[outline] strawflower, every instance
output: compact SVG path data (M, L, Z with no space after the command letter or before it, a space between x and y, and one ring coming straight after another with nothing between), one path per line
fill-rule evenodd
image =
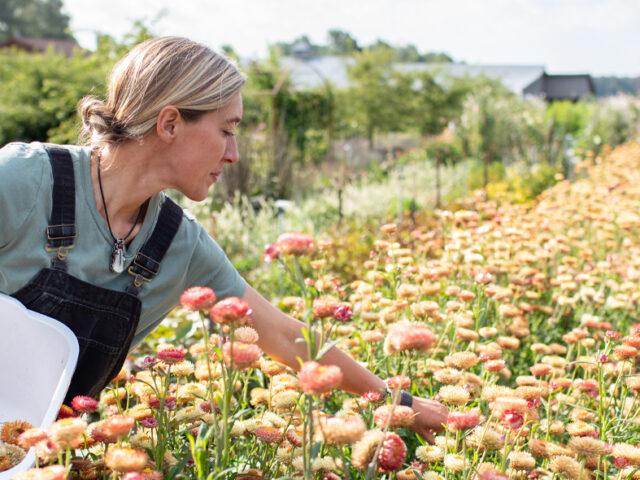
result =
M213 306L216 300L216 296L213 290L208 287L194 286L184 291L180 298L180 303L186 310L193 311L198 311L207 310Z
M216 303L210 310L210 317L216 322L222 325L244 325L247 321L251 313L251 308L247 302L237 297L230 297Z
M302 366L299 375L299 380L300 386L304 392L318 395L328 393L335 388L341 383L343 375L339 367L334 365L321 365L316 362L305 362Z
M283 254L298 256L309 254L314 251L314 238L309 234L294 232L288 232L280 235L277 240L277 245Z

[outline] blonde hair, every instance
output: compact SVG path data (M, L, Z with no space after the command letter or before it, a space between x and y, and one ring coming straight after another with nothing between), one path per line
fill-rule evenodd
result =
M245 77L231 60L198 43L180 37L162 37L144 42L136 46L115 65L110 74L106 103L95 96L87 96L80 103L80 112L83 123L81 137L84 142L93 145L117 145L128 139L140 139L155 127L160 110L167 105L175 106L186 121L195 120L207 112L226 106L244 86Z

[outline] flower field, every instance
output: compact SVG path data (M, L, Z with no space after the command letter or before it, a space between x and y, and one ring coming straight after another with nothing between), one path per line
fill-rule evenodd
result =
M238 299L215 300L215 293L205 288L190 289L182 296L183 307L147 342L134 352L130 371L121 373L96 401L82 396L61 410L61 419L44 432L16 420L3 426L0 448L0 471L8 468L24 455L22 448L35 447L40 468L21 473L15 478L124 478L128 480L169 478L442 479L640 479L640 374L637 363L640 340L639 299L640 253L640 145L631 142L595 160L587 154L577 166L575 182L561 181L529 205L516 205L477 196L473 210L440 213L437 227L407 231L392 224L383 225L355 281L331 269L337 250L350 248L338 238L328 239L290 232L264 250L270 268L281 269L295 281L292 295L271 300L304 323L308 358L298 373L263 356L248 306ZM370 392L358 397L336 389L343 375L338 367L317 363L327 349L336 344L388 383L392 395ZM437 399L448 407L448 420L432 446L412 431L413 409L396 404L402 388L416 397Z

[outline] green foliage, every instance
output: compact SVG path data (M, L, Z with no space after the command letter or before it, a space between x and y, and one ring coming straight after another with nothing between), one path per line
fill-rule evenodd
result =
M353 119L352 123L359 126L372 145L374 134L400 130L410 113L411 107L411 87L413 79L411 75L400 72L393 66L396 57L393 50L385 48L366 49L355 55L355 63L347 68L350 81L352 85L347 92L349 101L344 104L345 114Z
M38 37L62 39L74 39L69 29L69 23L70 17L62 12L63 0L1 0L0 5L0 43L11 37L21 36L26 37Z
M592 105L582 102L558 101L550 104L545 113L546 118L553 123L553 128L559 130L565 134L578 135L582 133L592 113Z
M98 47L94 53L78 52L71 59L58 54L51 49L43 54L10 50L0 51L0 145L13 141L51 141L57 143L76 143L81 118L77 115L78 101L88 94L104 97L108 73L117 59L137 43L149 37L150 33L138 23L134 32L126 37L124 42L117 42L107 36L98 37Z

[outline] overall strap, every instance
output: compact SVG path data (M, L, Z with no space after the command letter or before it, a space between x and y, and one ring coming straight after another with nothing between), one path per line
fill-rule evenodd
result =
M75 184L73 162L68 149L46 144L45 148L49 156L53 175L52 210L49 225L46 230L47 240L46 250L58 253L52 260L52 267L67 270L65 261L69 249L73 248L76 235L75 218Z
M162 260L180 226L183 214L182 209L168 197L165 197L157 222L150 237L141 249L136 255L132 263L128 269L129 273L134 276L133 282L127 287L126 291L137 296L138 290L142 285L143 281L150 282L157 275Z

